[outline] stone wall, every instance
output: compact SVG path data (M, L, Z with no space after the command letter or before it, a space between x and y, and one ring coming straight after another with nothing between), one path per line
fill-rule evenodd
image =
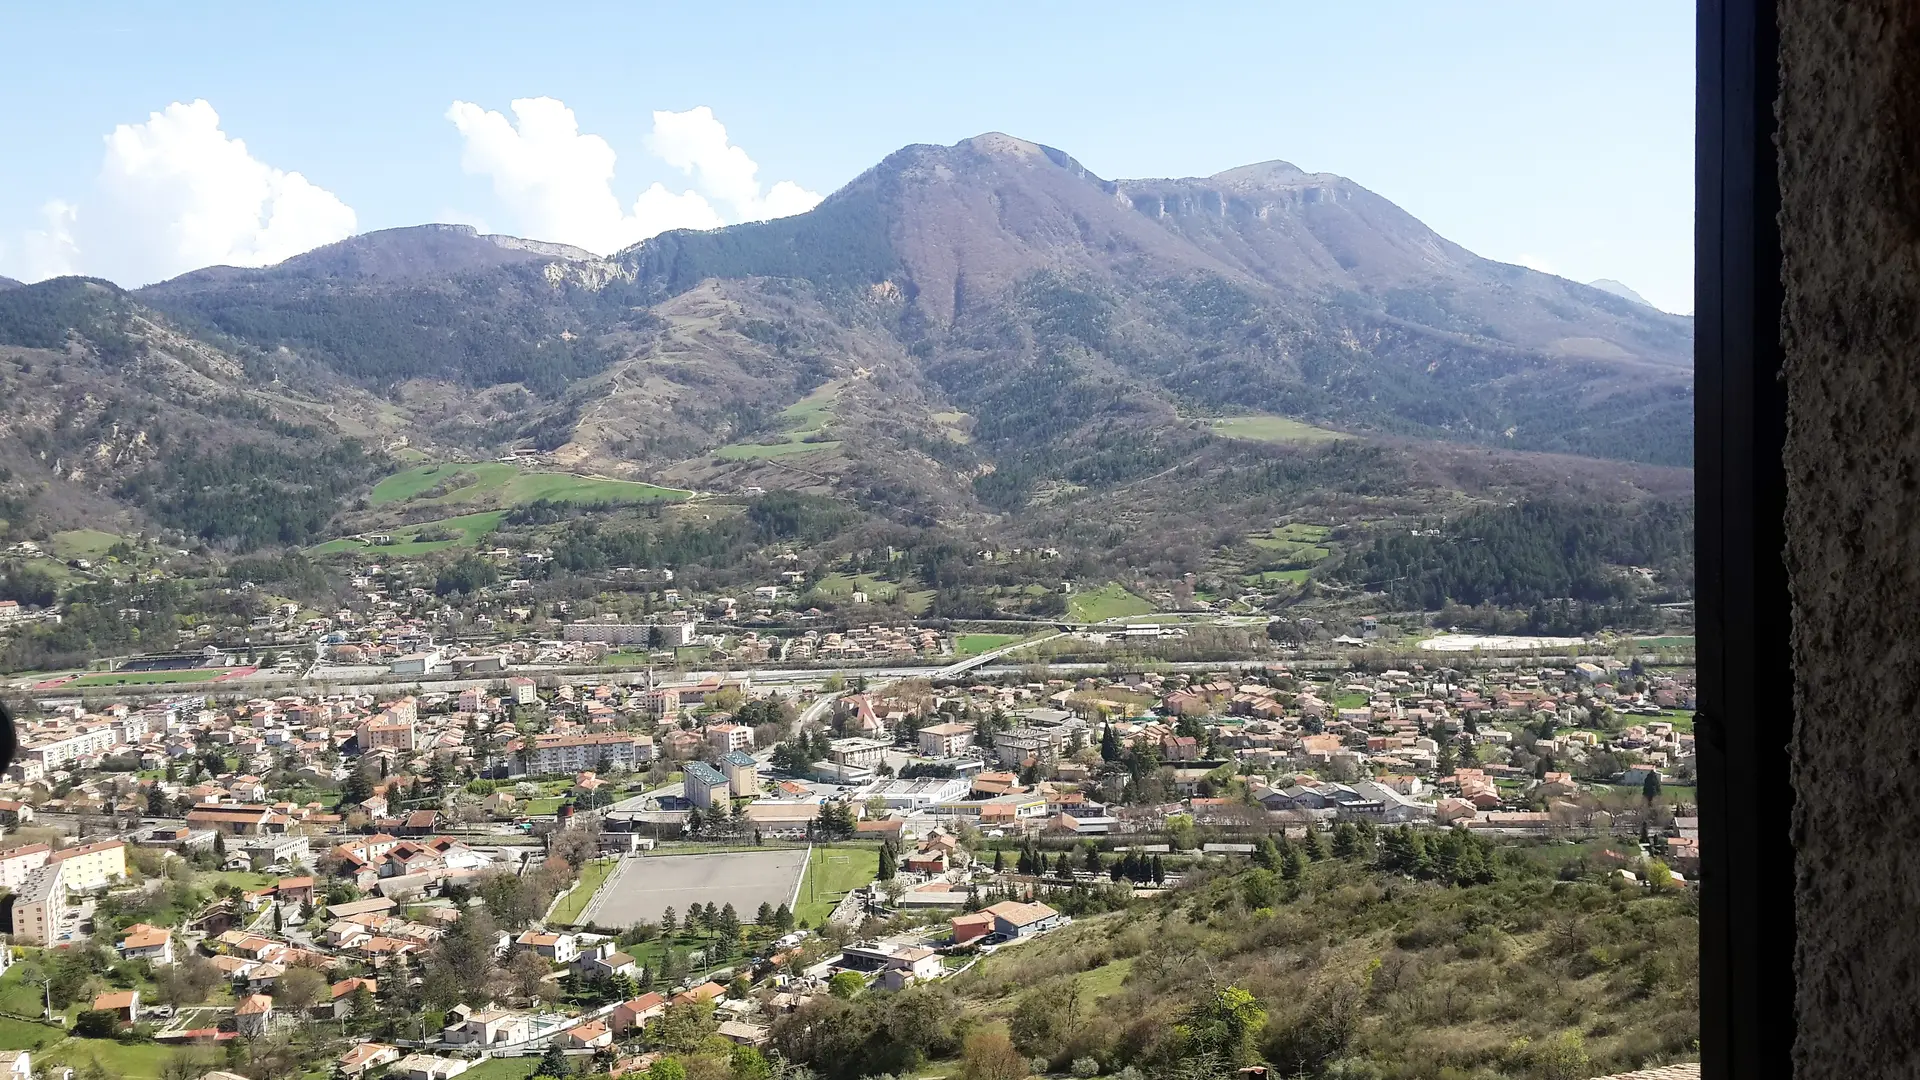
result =
M1920 1076L1920 729L1920 331L1920 3L1782 0L1780 121L1785 375L1789 403L1787 553L1794 603L1796 729L1792 740L1798 973L1796 1075L1812 1077Z

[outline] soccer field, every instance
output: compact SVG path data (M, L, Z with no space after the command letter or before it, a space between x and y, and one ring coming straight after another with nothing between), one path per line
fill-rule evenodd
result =
M607 928L628 926L642 920L655 921L670 906L682 917L691 904L732 905L743 921L751 921L760 904L791 904L807 863L807 849L778 850L681 855L641 855L624 857L577 921Z

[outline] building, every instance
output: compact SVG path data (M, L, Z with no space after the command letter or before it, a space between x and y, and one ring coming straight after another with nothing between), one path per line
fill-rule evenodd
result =
M832 764L845 767L870 768L880 763L888 744L873 739L852 737L834 740L829 743L828 759Z
M1031 727L1022 727L994 734L995 759L1004 767L1019 769L1030 760L1043 765L1051 761L1056 753L1057 747L1053 730Z
M1011 938L1027 937L1061 925L1067 918L1044 903L1025 903L1009 900L987 907L982 911L993 916L995 933Z
M729 723L711 725L706 730L706 737L709 745L718 753L724 754L729 752L750 750L754 747L753 729L745 725Z
M246 997L236 1006L233 1013L236 1029L244 1037L260 1037L266 1035L272 1026L274 1015L273 999L267 994L254 994Z
M573 935L548 933L529 929L516 940L518 945L532 950L543 958L557 964L571 964L578 957L577 942Z
M119 947L123 957L128 960L145 960L156 966L170 966L175 960L171 930L158 928L142 923L129 927Z
M91 1007L96 1011L110 1011L116 1014L116 1019L129 1024L138 1022L140 1009L139 992L134 990L104 992L96 996Z
M356 739L362 753L385 749L401 752L410 752L416 748L415 722L411 717L395 714L390 711L368 719L356 729Z
M62 878L63 865L53 864L39 868L21 885L14 898L11 917L11 932L17 941L49 948L61 937L66 903L66 891Z
M643 767L654 758L654 745L651 736L634 732L607 732L576 735L538 735L508 743L504 757L496 759L506 764L509 775L549 775L585 771L633 770Z
M101 726L53 733L20 747L20 759L40 765L44 772L65 767L75 762L100 756L107 753L120 743L120 735L110 724Z
M16 1051L0 1051L0 1078L7 1080L31 1080L32 1072L30 1052L25 1050Z
M52 850L48 844L38 843L0 852L0 887L18 890L33 873L47 864Z
M405 676L425 676L445 670L447 666L445 658L436 652L417 652L399 657L391 662L389 668L390 674Z
M252 836L288 832L291 820L267 806L257 805L213 803L195 806L186 816L186 824L193 829L209 829L231 836Z
M759 789L756 758L741 750L733 750L720 760L721 769L728 781L730 795L734 797L749 797L757 794Z
M594 642L615 645L630 645L649 646L652 641L654 625L650 623L625 623L585 621L566 624L563 630L563 640L571 642Z
M474 1063L465 1059L421 1053L415 1053L402 1058L390 1067L388 1076L401 1080L448 1080L468 1070Z
M517 705L532 705L538 702L537 686L533 680L525 677L515 677L507 680L508 697Z
M370 1070L399 1060L401 1056L399 1049L390 1045L368 1042L352 1047L336 1059L336 1067L340 1074L347 1077L357 1077Z
M281 834L266 834L252 839L239 849L248 859L253 869L257 871L269 866L281 865L290 866L307 861L311 854L310 839L303 835Z
M649 1021L663 1013L667 1003L666 997L658 993L647 993L616 1006L609 1019L613 1031L620 1036L637 1027L642 1027Z
M458 1011L450 1015L452 1020L442 1032L443 1041L450 1045L486 1047L524 1042L531 1037L531 1020L524 1014L502 1009L483 1009L462 1014Z
M954 757L972 745L975 732L973 727L966 724L948 722L921 728L917 733L918 747L922 756L934 758Z
M684 774L684 789L686 797L693 806L702 809L712 809L716 803L716 795L723 806L727 800L727 792L730 787L728 778L706 762L695 760L686 763Z
M554 1037L554 1043L564 1049L596 1049L612 1045L613 1033L608 1024L602 1020L592 1020L564 1031Z

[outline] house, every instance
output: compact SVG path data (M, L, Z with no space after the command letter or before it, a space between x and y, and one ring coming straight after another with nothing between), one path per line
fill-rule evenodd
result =
M753 729L745 725L729 723L722 723L709 726L705 731L708 744L718 753L723 754L733 751L751 750L754 746Z
M578 957L577 940L572 934L556 934L533 930L528 930L520 935L516 942L519 946L530 949L545 959L557 964L570 964Z
M279 902L286 903L311 904L315 901L315 879L309 876L281 878L276 885L276 896Z
M607 1023L601 1020L592 1020L562 1032L554 1038L554 1044L564 1049L595 1049L612 1045L613 1033Z
M30 1052L25 1050L16 1051L0 1051L0 1078L7 1080L31 1080L32 1074Z
M986 936L994 931L995 917L991 913L983 911L964 914L951 919L952 939L955 944L963 944Z
M531 1020L526 1015L502 1009L486 1009L467 1012L457 1009L448 1016L453 1021L442 1031L442 1039L446 1044L485 1047L522 1042L531 1037Z
M725 986L716 982L706 982L674 996L669 1003L674 1005L714 1001L725 995Z
M122 956L129 960L145 960L156 966L166 966L175 962L171 930L140 923L128 928L119 946Z
M726 802L730 784L727 777L706 762L694 760L687 762L684 772L684 788L687 799L697 808L705 810L715 807L716 797L723 806Z
M30 804L15 800L0 800L0 825L15 826L26 824L33 820L34 812Z
M464 1072L474 1063L462 1058L445 1057L422 1053L415 1053L402 1058L390 1067L387 1075L398 1080L448 1080Z
M642 1026L663 1012L667 1004L665 997L658 993L648 993L617 1005L609 1018L613 1032L623 1036L631 1029Z
M97 1011L110 1011L115 1013L118 1020L128 1023L137 1023L139 1018L139 993L136 989L123 991L110 991L97 995L93 1002L92 1008Z
M235 1008L233 1013L236 1029L242 1035L248 1037L260 1037L266 1035L272 1026L274 1015L273 999L267 994L252 994L242 1000Z
M983 909L985 913L992 915L994 932L1009 938L1021 938L1034 935L1063 924L1067 918L1043 903L1025 903L1007 900Z
M340 1074L347 1077L357 1077L370 1070L400 1060L401 1054L398 1048L381 1043L369 1042L352 1047L336 1059L336 1067Z
M606 977L637 976L640 967L634 957L624 952L612 951L602 955L582 957L581 967L590 975Z
M767 1027L735 1020L720 1022L715 1033L731 1042L741 1045L758 1047L766 1044L770 1038L770 1031Z
M378 983L376 979L355 977L336 982L330 988L330 1010L335 1019L347 1019L351 1013L353 999L358 990L364 987L368 992L374 994L378 994Z

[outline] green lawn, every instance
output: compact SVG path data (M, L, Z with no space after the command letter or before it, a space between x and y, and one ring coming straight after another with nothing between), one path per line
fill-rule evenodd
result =
M1109 583L1098 590L1090 592L1077 592L1068 598L1068 615L1072 620L1080 622L1095 622L1127 616L1149 614L1155 610L1154 605L1128 591L1117 583Z
M205 682L227 673L231 669L220 668L216 669L193 669L166 671L98 673L81 677L65 685L76 687L175 684Z
M178 1056L208 1057L210 1048L176 1048L154 1043L140 1043L128 1044L106 1039L67 1038L34 1058L35 1072L39 1071L43 1064L72 1066L77 1070L96 1060L109 1075L118 1078L140 1078L144 1080L158 1080L166 1064Z
M390 534L396 542L382 545L370 544L351 538L338 538L308 549L310 554L323 555L352 552L393 557L409 557L449 548L476 546L481 538L497 529L508 511L494 510L426 522L401 528ZM417 539L424 531L452 530L460 535L452 538L433 540Z
M714 450L714 456L727 460L748 460L772 458L835 449L841 445L840 441L821 439L834 419L840 383L828 382L781 412L781 431L775 435L758 436L754 441L733 443Z
M1635 717L1634 721L1639 723L1658 722L1671 723L1677 733L1692 733L1694 729L1694 712L1690 710L1674 709L1662 710L1660 717Z
M496 1057L476 1065L462 1073L477 1080L523 1080L536 1071L541 1059L537 1056L519 1057Z
M613 859L589 861L582 869L579 882L555 907L547 922L555 924L571 925L579 919L594 894L605 881L618 862Z
M1281 582L1298 584L1306 580L1312 571L1308 568L1285 570L1268 570L1247 576L1245 580L1250 584Z
M966 657L974 656L1021 641L1020 635L987 633L964 634L955 639L954 655Z
M77 529L54 533L49 539L49 547L53 554L63 559L98 559L105 556L109 548L126 539L118 535L95 529Z
M894 600L900 596L901 586L869 574L848 574L837 572L824 576L810 591L822 597L836 600L849 601L855 591L866 592L870 602L880 603Z
M1134 958L1127 956L1082 973L1079 977L1079 988L1084 999L1096 1002L1119 992L1134 963Z
M795 915L809 926L817 926L827 918L847 892L872 882L877 875L879 866L879 847L865 845L834 845L814 847L801 887Z
M1356 691L1354 692L1343 692L1335 694L1333 701L1334 706L1339 709L1355 709L1365 707L1369 704L1369 695Z
M431 506L481 502L510 506L541 500L568 502L641 502L685 499L691 492L631 481L585 477L567 473L534 470L522 465L500 462L460 463L456 462L417 466L391 475L376 483L369 500L375 507L408 500ZM461 478L469 481L432 497L425 493Z
M55 1043L66 1037L64 1029L42 1024L0 1016L0 1050L37 1050ZM36 993L32 1012L38 1014L43 1006L41 1000Z
M1255 415L1212 420L1210 426L1215 434L1228 438L1275 443L1316 442L1348 438L1345 434L1313 426L1299 421L1273 415Z

